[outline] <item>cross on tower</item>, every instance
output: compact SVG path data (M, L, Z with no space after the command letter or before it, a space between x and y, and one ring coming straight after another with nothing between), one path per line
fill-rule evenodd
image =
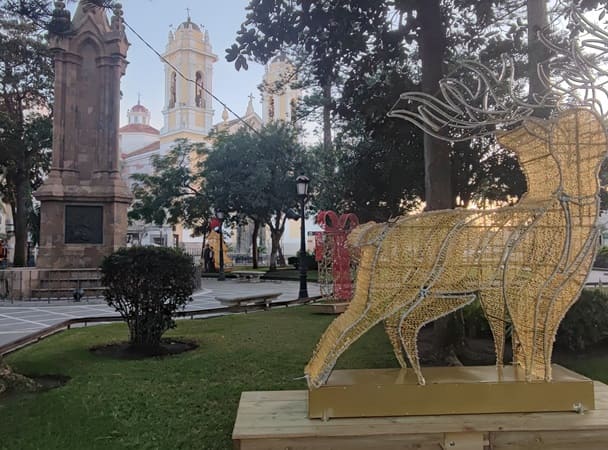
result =
M190 8L186 8L187 14L187 18L189 22L191 20L190 13Z
M138 105L140 105L141 95L140 91L139 93L138 91Z
M252 93L250 93L250 95L248 97L251 102L253 101L254 97Z

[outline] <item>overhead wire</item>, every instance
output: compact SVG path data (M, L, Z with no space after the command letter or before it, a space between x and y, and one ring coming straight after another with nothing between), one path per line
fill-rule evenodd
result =
M256 134L260 135L260 132L257 130L242 117L233 110L225 103L222 101L202 84L197 84L195 80L193 80L185 75L174 65L169 61L158 51L142 36L123 18L122 21L126 27L166 64L174 70L180 77L189 82L202 89L247 127Z
M166 64L170 67L183 79L199 87L208 94L241 122L249 129L259 135L262 134L231 108L202 84L197 84L195 80L193 80L185 75L174 65L169 61L158 51L122 17L122 23L140 40ZM25 16L37 27L43 30L48 30L48 26L33 17ZM111 10L114 5L114 1L110 1L103 4L99 4L100 7Z

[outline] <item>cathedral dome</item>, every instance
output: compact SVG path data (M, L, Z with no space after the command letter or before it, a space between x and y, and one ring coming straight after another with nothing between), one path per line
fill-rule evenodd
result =
M149 110L145 107L139 103L135 105L129 110L132 112L149 112Z
M188 18L188 20L179 25L178 30L185 29L193 29L197 31L201 32L201 30L199 26L193 22L192 22L190 18Z

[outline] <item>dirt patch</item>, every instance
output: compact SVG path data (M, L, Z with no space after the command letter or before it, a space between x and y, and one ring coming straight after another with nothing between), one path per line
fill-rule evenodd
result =
M89 350L96 355L117 359L134 360L155 357L162 357L180 354L186 352L191 351L198 348L198 344L192 341L179 340L173 339L162 339L159 348L144 348L134 347L128 342L113 343L100 346L93 347Z
M7 389L0 393L0 400L4 401L16 397L20 397L24 395L34 395L38 393L44 392L64 386L70 381L71 377L59 374L31 375L24 375L13 373L10 380L5 379L2 388Z

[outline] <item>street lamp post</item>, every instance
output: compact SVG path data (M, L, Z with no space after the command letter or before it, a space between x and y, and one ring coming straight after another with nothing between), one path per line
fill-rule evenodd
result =
M297 192L300 202L300 215L301 225L300 248L299 268L300 270L300 285L298 299L308 298L307 285L307 273L305 233L305 205L308 198L308 186L310 179L303 174L302 174L296 178Z
M218 281L225 281L224 265L223 244L223 235L222 228L223 226L224 212L220 210L216 210L216 216L220 223L218 232L219 236L219 270Z

